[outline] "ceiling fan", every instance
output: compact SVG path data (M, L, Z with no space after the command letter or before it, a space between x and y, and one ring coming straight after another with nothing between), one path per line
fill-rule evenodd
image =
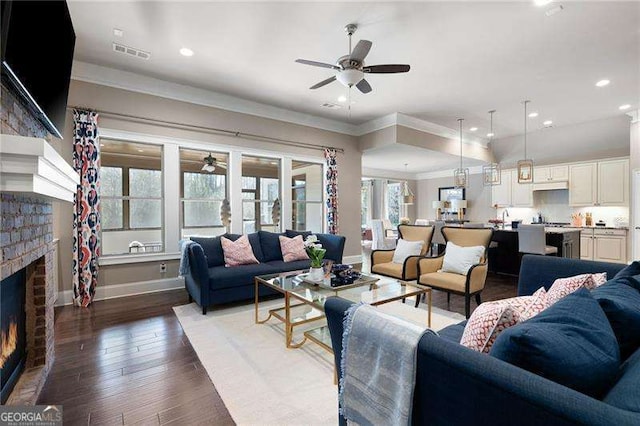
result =
M203 158L204 164L201 170L209 173L213 173L216 169L216 167L221 167L219 168L225 169L227 168L227 164L223 161L218 160L209 153L208 156L207 156Z
M342 56L336 60L335 65L326 63L302 59L298 59L294 62L313 66L331 69L335 71L335 75L310 87L310 89L317 89L330 83L337 80L345 86L350 88L355 85L362 93L368 93L372 91L370 84L364 79L365 73L378 74L403 73L410 71L410 65L396 64L372 65L366 66L364 60L372 46L372 42L368 40L360 40L352 51L351 46L351 39L357 28L357 24L349 24L345 28L349 38L349 54Z

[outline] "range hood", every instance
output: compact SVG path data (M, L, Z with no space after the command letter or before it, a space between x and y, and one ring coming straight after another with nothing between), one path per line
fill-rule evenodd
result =
M7 192L18 193L53 200L59 200L73 202L79 181L79 175L45 139L2 134L0 138L0 192Z
M533 184L533 191L559 190L568 189L569 189L569 186L567 181L563 181L565 182L555 182L541 183L537 183Z

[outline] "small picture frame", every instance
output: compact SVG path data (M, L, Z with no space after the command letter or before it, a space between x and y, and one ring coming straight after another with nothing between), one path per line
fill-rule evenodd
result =
M533 161L529 159L524 159L526 160L521 160L517 162L517 168L518 184L528 184L533 183Z
M484 186L488 186L499 185L501 184L501 172L500 165L496 163L490 163L492 164L483 165L483 182Z

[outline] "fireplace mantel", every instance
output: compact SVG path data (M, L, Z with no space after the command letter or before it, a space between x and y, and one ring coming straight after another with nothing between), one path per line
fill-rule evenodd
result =
M8 192L17 193L39 197L51 200L73 201L79 179L79 175L45 139L2 134L0 138L0 192Z

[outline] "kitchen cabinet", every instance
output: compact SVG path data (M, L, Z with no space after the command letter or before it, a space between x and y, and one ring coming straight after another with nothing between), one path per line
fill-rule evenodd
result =
M623 263L627 263L627 231L623 229L601 229L596 228L592 229L582 229L580 239L580 259L601 261L606 262Z
M532 184L519 184L517 181L517 170L501 170L501 184L492 186L492 204L501 207L533 207L533 201Z
M569 180L569 165L558 165L556 166L543 166L534 168L534 183L564 182Z
M580 258L587 260L593 260L593 230L585 230L581 231L580 242Z
M628 205L629 191L629 161L625 159L604 161L594 163L574 164L569 166L569 205L574 206L623 206Z

